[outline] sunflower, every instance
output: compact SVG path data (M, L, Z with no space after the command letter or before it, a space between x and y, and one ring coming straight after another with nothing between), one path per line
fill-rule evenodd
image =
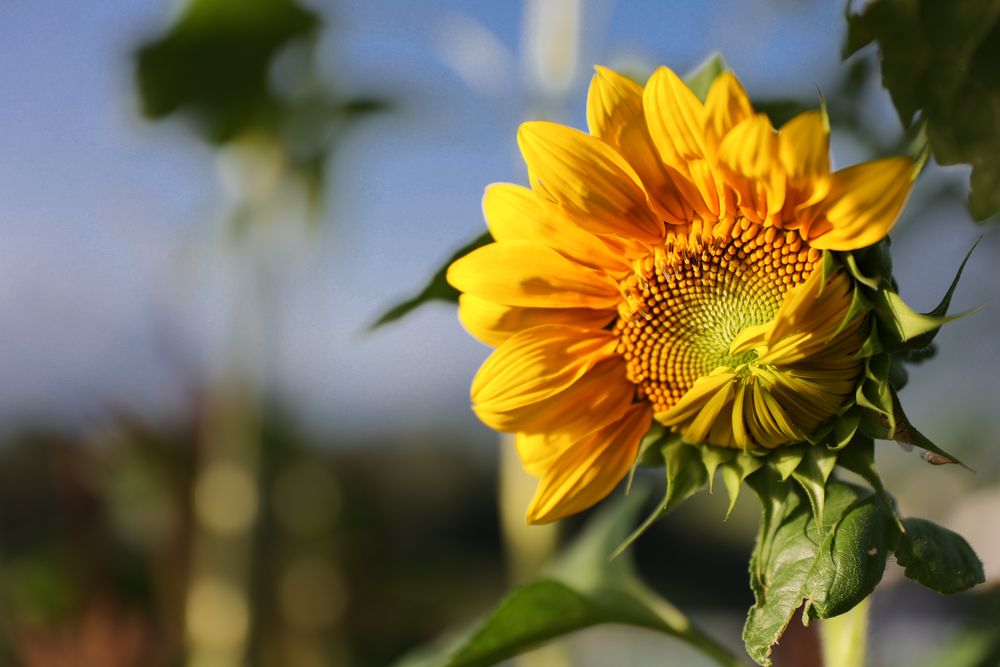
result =
M765 114L755 113L739 81L728 71L716 77L702 102L670 68L659 68L644 86L600 66L588 90L588 133L550 122L528 122L519 127L518 138L532 188L497 183L487 188L482 207L493 241L451 264L447 280L460 291L459 318L470 334L496 349L480 369L471 387L472 408L483 422L496 430L516 433L516 447L526 470L541 480L526 517L531 524L552 521L587 508L609 494L635 463L642 439L655 421L688 442L764 455L779 448L814 441L814 435L849 408L865 378L872 319L858 304L856 278L828 259L829 251L855 251L881 241L896 221L917 172L913 159L894 156L831 172L829 157L829 125L822 109L801 113L776 131Z

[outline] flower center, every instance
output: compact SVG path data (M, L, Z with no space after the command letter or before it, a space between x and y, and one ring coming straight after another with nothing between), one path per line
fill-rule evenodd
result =
M754 360L754 351L732 356L728 353L733 340L746 327L768 323L779 309L786 291L806 280L822 254L808 245L796 231L762 227L742 218L720 237L679 236L636 266L636 271L620 283L626 300L613 330L620 336L618 351L626 359L629 379L637 385L638 396L650 401L656 413L674 406L696 381L721 366L735 368Z

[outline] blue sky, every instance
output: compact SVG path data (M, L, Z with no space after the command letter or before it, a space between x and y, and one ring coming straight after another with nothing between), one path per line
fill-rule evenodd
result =
M129 55L141 41L167 25L173 3L150 1L78 3L35 0L0 7L0 227L5 231L0 250L0 422L10 426L33 416L91 421L109 406L125 405L159 415L177 409L189 369L219 370L232 291L220 242L224 202L215 156L176 122L149 125L137 115ZM308 422L343 439L382 435L431 438L444 424L477 439L489 437L468 410L467 383L488 351L463 333L447 305L432 305L399 324L368 335L363 330L383 309L414 292L451 250L482 230L480 199L484 186L493 181L525 182L513 136L526 111L519 52L522 21L519 2L345 2L331 8L331 29L320 51L330 75L347 91L385 93L397 101L396 109L360 127L343 145L332 166L331 199L322 233L281 273L274 351L274 384ZM720 2L604 2L585 3L581 71L560 114L564 121L581 126L590 63L667 64L683 72L719 48L753 96L808 95L831 85L840 70L841 2L805 3L771 0ZM997 284L998 238L990 232L956 298L959 307L985 303L985 311L946 330L941 357L918 371L903 403L934 418L975 421L988 414L1000 370L991 285ZM920 307L932 307L968 246L980 232L958 207L921 207L897 236L897 270L904 294ZM478 90L447 64L463 33L488 49L468 53L493 64ZM895 122L883 92L872 91L870 114L891 131ZM867 158L858 146L842 141L833 146L840 165ZM963 183L961 169L926 178Z

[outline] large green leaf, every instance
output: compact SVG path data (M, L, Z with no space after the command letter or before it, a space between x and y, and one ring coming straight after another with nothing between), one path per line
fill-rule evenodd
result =
M548 568L541 578L512 591L490 614L467 633L451 640L447 645L404 660L399 667L484 667L514 656L555 638L598 624L613 623L645 628L675 637L699 649L722 665L738 666L744 663L697 628L678 610L644 586L637 577L630 559L624 556L609 561L611 550L624 538L644 494L633 495L610 506L592 520L587 529L561 559Z
M454 302L458 300L459 292L447 283L446 276L448 267L455 261L476 249L493 241L489 232L485 232L455 252L437 271L421 291L415 296L392 307L381 315L371 328L377 328L401 318L425 303L435 300Z
M930 589L947 594L965 591L985 580L981 561L963 537L926 519L911 518L905 520L906 532L896 549L897 562L905 568L905 575Z
M795 611L803 606L804 621L809 617L825 618L846 612L867 597L882 578L888 553L894 546L898 534L890 514L873 493L839 481L830 481L826 487L823 520L818 521L804 492L797 486L783 480L771 469L765 467L748 481L761 500L763 515L757 543L751 558L751 584L756 600L748 615L743 635L748 654L761 665L770 665L771 648L780 638Z
M848 14L848 30L845 57L871 42L877 42L881 55L883 84L888 89L903 124L909 126L918 111L926 122L928 139L937 161L943 165L965 163L972 165L970 208L975 218L981 220L1000 212L1000 90L1000 4L993 0L963 0L959 2L917 0L875 0L865 4L861 14Z

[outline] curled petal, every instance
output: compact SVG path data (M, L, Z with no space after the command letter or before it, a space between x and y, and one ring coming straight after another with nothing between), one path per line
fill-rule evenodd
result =
M624 361L616 356L595 363L567 385L566 380L579 369L550 368L543 378L522 377L510 374L503 378L496 372L492 378L479 383L479 375L473 385L474 411L485 424L498 431L563 434L579 437L620 418L631 404L635 392L634 385L627 380ZM493 354L500 352L512 342L513 337Z
M809 243L815 248L844 251L859 249L873 244L885 237L896 222L908 196L917 173L914 161L906 157L891 157L861 164L836 172L832 176L829 192L821 203L817 204L821 212L817 217L816 231L810 231Z
M541 477L536 493L527 512L527 522L534 524L550 522L587 509L608 495L622 480L635 460L641 440L652 420L648 405L635 404L618 420L577 439L564 436L518 437L518 452L524 457L526 469Z
M527 165L533 189L544 199L559 207L564 213L583 228L600 235L615 235L644 242L654 242L663 238L663 223L652 211L638 175L622 156L601 140L574 129L553 123L536 121L522 124L518 134L518 142Z
M559 211L551 207L544 207L532 190L514 184L498 183L489 186L484 194L483 205L484 215L493 238L498 242L517 240L537 242L549 246L562 254L590 267L619 271L628 270L628 264L620 252L615 252L602 240L571 221Z

